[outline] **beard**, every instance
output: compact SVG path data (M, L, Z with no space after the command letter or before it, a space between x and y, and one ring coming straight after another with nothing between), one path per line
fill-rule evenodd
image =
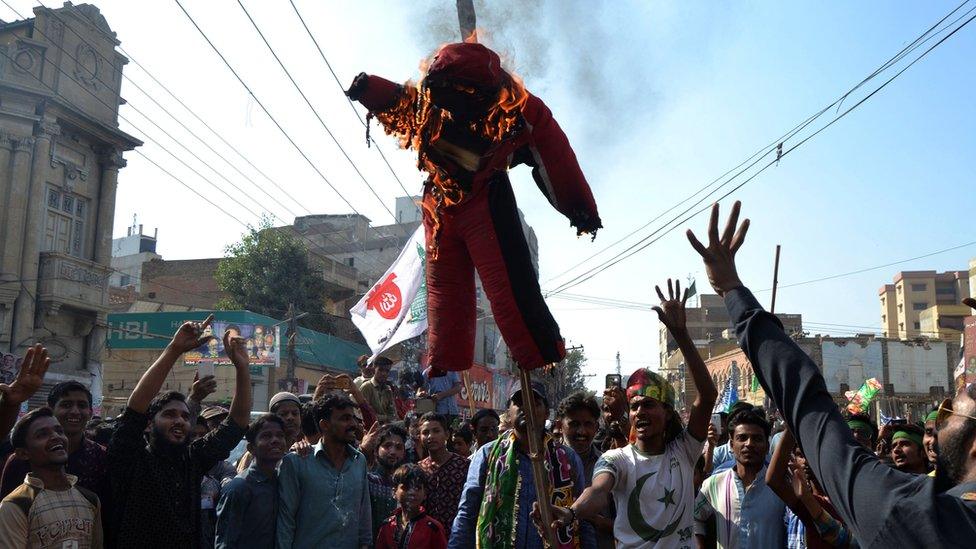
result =
M965 474L967 453L964 447L966 437L963 432L941 434L935 445L937 455L936 478L936 488L939 493L959 484Z
M170 441L166 435L166 430L153 426L150 432L149 441L152 448L157 452L170 457L181 455L188 446L190 442L190 437L186 436L182 442L175 444Z

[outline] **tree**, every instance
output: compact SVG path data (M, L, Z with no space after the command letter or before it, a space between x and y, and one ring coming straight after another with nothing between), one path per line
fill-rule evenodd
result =
M310 262L306 247L293 235L285 230L273 229L269 218L264 216L257 227L250 227L239 242L230 245L225 249L226 257L219 262L215 275L218 287L230 296L217 302L217 309L232 310L244 309L275 318L284 319L289 306L292 302L298 311L310 313L298 322L309 328L321 330L325 321L326 285L321 272Z
M587 361L582 349L573 349L568 352L563 362L563 368L565 373L564 390L566 395L579 391L586 390L586 379L584 376L584 371Z

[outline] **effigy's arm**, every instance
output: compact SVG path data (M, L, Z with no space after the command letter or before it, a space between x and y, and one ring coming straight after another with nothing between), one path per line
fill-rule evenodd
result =
M554 118L548 107L536 96L530 94L522 110L531 134L528 144L518 153L518 160L530 165L536 184L554 207L568 218L579 234L590 234L594 236L602 224L593 195L567 137Z

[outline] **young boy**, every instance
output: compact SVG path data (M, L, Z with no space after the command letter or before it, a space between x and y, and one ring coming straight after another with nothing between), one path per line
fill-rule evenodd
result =
M380 529L376 541L376 549L445 549L447 545L446 533L442 524L426 514L423 505L428 487L428 476L417 464L407 464L398 468L393 475L393 481L395 485L395 498L399 506L392 516L388 518Z

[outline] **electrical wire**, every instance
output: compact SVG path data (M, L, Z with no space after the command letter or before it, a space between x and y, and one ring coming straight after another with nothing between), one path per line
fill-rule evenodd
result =
M320 114L314 106L268 41L266 37L241 0L236 1L265 45L293 86L303 99L317 120L356 173L380 204L390 215L397 224L397 218L362 173L356 164L341 145Z
M812 115L785 134L768 145L762 148L737 166L726 172L708 184L693 193L678 203L649 221L642 226L614 242L609 246L599 251L580 262L552 277L547 280L547 282L551 281L571 271L610 249L631 236L642 230L667 213L675 209L682 203L692 198L712 186L731 172L752 161L752 163L747 166L725 182L719 188L726 185L743 173L749 168L755 165L760 160L774 151L778 152L776 162L786 154L781 152L781 147L784 142L797 134L804 129L834 106L839 106L854 91L901 59L910 52L916 49L929 40L942 33L971 12L976 8L971 9L941 30L934 34L931 34L935 28L971 0L966 0L924 32L911 43L885 62L869 76L856 85L850 90L830 104L826 106L816 113ZM667 222L660 228L643 239L645 240L669 224ZM633 249L637 244L618 254L615 258ZM970 21L966 21L949 35L953 34L960 28L966 25ZM917 58L919 59L925 56L934 46ZM948 36L941 40L936 46L945 41ZM705 196L714 195L715 190ZM835 121L844 116L841 115L833 120ZM886 83L877 89L883 88L888 83ZM770 166L766 165L761 172ZM639 244L644 241L643 240L637 243ZM643 247L638 250L637 251L643 250ZM555 291L560 291L558 287ZM904 69L898 73L904 72ZM592 269L586 274L593 271ZM827 128L826 126L820 130ZM899 76L896 73L895 77ZM877 90L870 95L877 92Z
M119 118L131 125L134 129L142 133L147 140L156 145L214 188L254 216L261 217L239 201L232 195L221 188L208 178L204 176L198 171L150 136L143 130L134 124L123 115L118 113ZM211 200L207 198L157 163L140 151L135 151L145 158L162 171L171 177L177 180L180 184L189 189L195 194L216 207L222 212L231 217L237 222L250 229L250 227L228 212L223 208L218 206ZM222 176L215 168L197 156L174 137L163 129L144 113L129 103L129 106L134 108L138 113L148 120L171 139L181 145L197 159L215 173ZM334 262L335 260L330 257L328 253L311 239L296 230L296 234L312 246L308 250L311 255ZM115 107L107 103L86 87L82 85L62 68L58 65L58 70L68 78L77 84L81 88L85 90L104 106L114 111ZM65 98L59 95L56 91L34 75L32 75L37 80L46 88L57 96L59 96L68 104L77 110L82 111L77 106L72 104ZM53 41L51 42L66 56L77 63L78 60L57 43ZM340 249L344 247L342 243L328 237L331 233L318 233L331 241L336 247ZM4 4L20 17L24 17L5 0L0 0ZM224 176L224 180L237 190L244 194L243 190ZM380 270L386 270L381 266L374 259L371 267ZM288 223L269 210L266 210L275 218L284 224ZM54 17L64 25L69 27L55 13ZM33 29L43 37L47 38L45 34L38 29ZM105 86L111 88L112 86L98 78L98 80ZM314 247L323 250L318 254L313 251ZM259 207L263 206L252 198ZM86 42L89 46L94 47L90 43ZM79 35L78 35L83 41L85 39ZM54 15L54 9L50 12Z
M364 127L368 128L368 124L362 117L352 101L346 94L342 83L324 53L322 48L307 24L304 18L293 0L289 0L294 11L332 76L356 117ZM406 196L411 197L415 195L408 191L388 160L380 147L372 137L367 134L370 142L378 153ZM415 203L415 207L420 211L420 207Z
M777 157L758 171L719 198L716 202L720 201L742 187L784 157L846 116L876 94L886 87L903 73L960 30L969 24L976 16L974 14L952 30L952 31L930 47L866 96L808 136L786 150L777 150ZM590 279L620 262L632 256L646 248L682 224L710 207L706 206L667 229L658 237L647 242L651 237L669 224L669 222L643 239L602 265L596 267L559 286L545 295L553 295L580 284ZM713 191L694 204L698 204L706 197L715 192Z
M254 100L292 146L305 160L316 173L352 211L361 216L366 217L354 207L351 203L332 183L325 175L312 161L302 148L298 145L247 84L240 75L197 23L179 0L174 0L178 6L193 26L203 38Z

